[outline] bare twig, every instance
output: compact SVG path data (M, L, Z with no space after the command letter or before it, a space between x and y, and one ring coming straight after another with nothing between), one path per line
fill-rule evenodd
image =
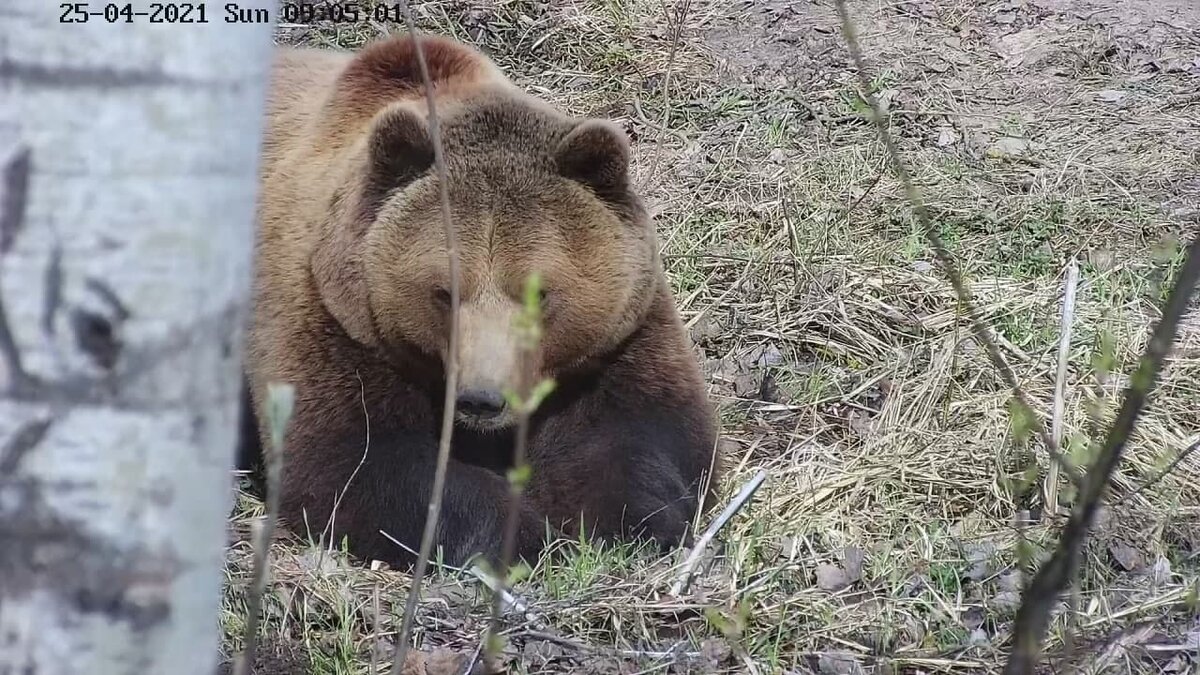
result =
M681 0L674 16L673 20L664 0L664 13L670 27L671 42L666 66L662 82L663 108L663 116L659 126L660 136L657 140L650 169L647 173L646 184L652 184L657 174L664 142L664 137L669 131L668 124L671 110L669 94L670 80L685 21L690 10L691 0Z
M1054 399L1051 426L1051 436L1056 446L1062 448L1063 423L1065 400L1065 388L1071 341L1076 296L1079 274L1077 262L1073 258L1067 268L1062 312L1060 324L1060 337ZM1047 514L1052 516L1058 512L1058 501L1059 462L1050 461L1044 488L1044 496Z
M1017 381L1015 374L1007 364L989 328L971 299L971 295L948 249L933 225L932 219L901 158L876 97L873 93L855 28L843 0L835 0L846 42L856 69L862 96L868 102L871 115L894 172L902 184L925 237L933 249L969 319L975 339L983 346L986 354L1011 392L1016 402L1028 417L1036 433L1052 459L1062 465L1061 469L1074 484L1079 485L1080 474L1062 455Z
M725 508L696 541L691 551L683 563L681 573L670 590L671 595L678 596L687 590L695 569L708 545L716 535L750 499L767 478L767 473L765 469L760 469L739 491Z
M427 517L419 551L414 566L411 589L406 604L393 662L392 675L401 675L407 653L422 582L434 541L441 508L446 474L449 460L455 410L458 368L458 332L460 297L458 245L456 232L451 213L448 188L449 182L434 98L434 88L417 28L406 0L399 0L398 5L404 17L410 37L413 41L428 108L428 121L437 175L449 270L450 311L448 344L444 361L445 383L442 420L437 460Z
M1180 464L1198 449L1200 449L1200 439L1190 445L1181 452L1163 469L1153 477L1132 491L1124 495L1113 504L1113 506L1119 505L1150 488L1172 473Z
M1187 312L1192 292L1200 276L1200 235L1191 242L1177 280L1166 301L1162 316L1152 332L1148 345L1131 379L1116 419L1110 428L1094 463L1088 471L1055 553L1040 569L1026 590L1013 629L1014 645L1004 671L1006 675L1031 673L1040 653L1041 643L1050 621L1052 610L1059 595L1069 582L1077 566L1082 546L1108 484L1121 458L1123 449L1154 386L1163 363L1174 342L1179 322Z
M284 432L292 414L294 399L294 388L290 385L271 384L268 389L268 404L267 409L271 443L267 458L266 477L267 481L265 513L258 529L253 555L254 570L248 596L248 605L242 653L235 664L234 675L249 675L254 659L262 599L265 594L270 545L279 509Z

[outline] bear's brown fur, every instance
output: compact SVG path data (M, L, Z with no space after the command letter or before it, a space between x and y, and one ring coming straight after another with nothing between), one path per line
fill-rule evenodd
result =
M679 544L695 514L705 476L714 465L715 428L704 385L659 261L653 226L628 180L628 145L623 132L603 120L574 120L513 86L483 54L447 38L420 37L432 77L461 259L459 414L437 539L447 563L498 551L510 491L504 473L512 458L512 420L499 393L513 381L518 359L512 327L527 274L539 272L546 292L543 339L535 360L538 377L554 377L557 387L532 418L528 449L532 474L522 504L517 552L529 558L539 553L548 531L609 537L648 536L664 545ZM263 150L253 317L247 349L247 376L260 442L270 439L264 416L267 383L283 380L296 386L294 414L286 435L280 516L297 532L348 542L351 553L400 565L411 563L424 525L434 472L444 385L443 359L448 339L448 261L424 90L412 39L401 37L378 42L355 54L284 48L276 55Z

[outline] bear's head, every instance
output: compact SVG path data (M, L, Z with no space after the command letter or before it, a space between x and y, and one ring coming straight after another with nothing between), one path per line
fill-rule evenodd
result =
M525 281L535 272L541 279L542 334L528 365L535 380L570 373L613 350L637 328L657 293L660 272L653 226L629 181L629 145L623 131L607 121L571 118L509 85L481 55L455 42L424 37L430 72L434 74L438 118L448 180L445 186L458 243L460 294L457 407L459 422L484 430L506 427L514 421L503 392L516 385L522 366L515 322L521 312ZM389 40L358 55L342 75L334 97L350 95L349 78L356 87L408 87L367 119L353 156L355 181L335 200L330 225L313 258L313 273L326 305L353 339L381 350L415 348L444 362L449 343L451 274L433 137L417 69L411 65L411 41Z

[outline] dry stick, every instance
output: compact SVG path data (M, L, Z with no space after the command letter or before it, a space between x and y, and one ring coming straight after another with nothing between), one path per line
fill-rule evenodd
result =
M689 584L694 571L708 545L716 535L749 500L767 478L767 473L766 469L760 469L739 491L717 518L710 525L696 542L682 566L682 571L670 590L671 595L678 596L687 590Z
M662 83L663 99L663 117L659 127L661 132L657 141L650 169L645 180L646 185L651 183L657 174L665 135L669 132L668 123L671 110L669 94L670 80L685 20L690 10L691 0L682 0L672 25L670 14L664 1L664 13L671 27L671 43Z
M1076 261L1072 259L1067 269L1065 282L1063 306L1060 324L1060 337L1051 430L1051 436L1056 446L1060 448L1062 442L1066 376L1068 367L1079 271ZM1047 513L1052 516L1057 513L1058 499L1059 463L1051 461L1044 486L1044 496Z
M1095 462L1088 471L1055 553L1038 572L1026 590L1014 624L1014 646L1004 671L1005 675L1031 673L1039 656L1042 639L1048 627L1057 597L1069 582L1077 566L1082 546L1108 484L1121 458L1123 449L1154 386L1163 363L1174 342L1179 322L1187 312L1191 294L1200 278L1200 236L1195 236L1189 247L1178 278L1167 299L1162 316L1153 329L1149 342L1129 383L1117 418L1110 428Z
M433 545L442 503L444 485L449 460L455 408L458 370L459 278L459 262L457 236L451 214L448 189L448 176L441 139L439 119L436 112L433 85L417 28L406 0L399 0L398 5L402 12L414 45L428 109L428 121L439 187L440 200L449 268L449 281L451 301L448 343L445 360L445 385L441 431L435 472L424 532L412 575L412 586L406 604L391 673L400 675L406 658L422 582Z
M267 459L266 511L258 531L254 547L254 569L248 601L247 618L244 630L243 651L235 666L234 675L249 675L254 659L262 599L265 593L270 544L279 509L284 430L291 416L294 398L294 389L289 385L272 385L268 389L268 412L271 443Z
M888 124L873 93L855 30L844 0L836 0L836 6L841 20L842 28L856 70L863 96L868 102L871 115L893 170L904 187L906 196L924 232L969 319L976 340L984 345L985 352L1020 406L1031 421L1033 428L1049 454L1061 467L1071 481L1078 486L1081 479L1079 472L1062 456L1006 362L981 315L970 299L970 295L949 251L933 226L931 217L904 164L888 129Z
M1132 491L1124 495L1113 504L1114 507L1123 503L1153 486L1169 475L1188 457L1198 449L1200 449L1200 440L1197 440L1187 447L1180 453L1163 469L1153 477Z

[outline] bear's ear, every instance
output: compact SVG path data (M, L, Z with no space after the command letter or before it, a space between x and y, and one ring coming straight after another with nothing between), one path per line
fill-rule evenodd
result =
M577 181L589 187L604 199L619 198L628 188L629 143L625 133L613 123L597 119L589 119L578 124L559 144L555 153L555 160L559 173L563 176Z
M363 242L389 192L409 184L433 165L433 146L423 121L413 113L401 107L394 107L378 115L372 124L368 136L361 184L356 194L352 191L342 197L353 200L335 209L332 220L315 247L310 261L312 274L325 307L353 339L368 346L378 344L365 278Z
M358 217L367 220L373 219L389 193L412 182L431 168L434 162L434 150L432 140L425 122L412 112L402 107L395 106L378 115L372 125L368 138L366 171L360 201Z

